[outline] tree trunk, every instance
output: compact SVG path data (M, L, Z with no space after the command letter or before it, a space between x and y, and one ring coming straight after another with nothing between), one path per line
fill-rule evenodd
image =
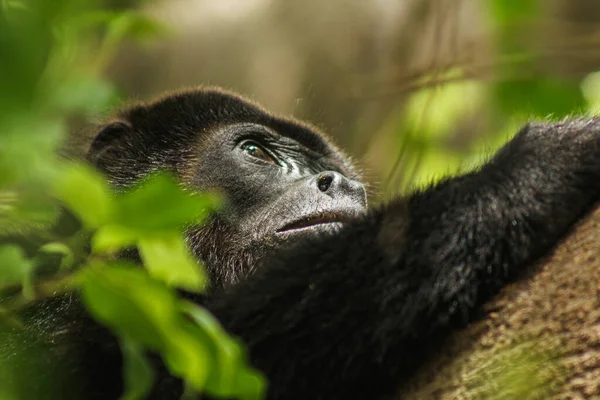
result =
M451 338L442 354L423 368L402 392L400 397L411 399L525 399L600 399L600 206L577 225L555 250L532 269L530 274L501 292L485 309L485 317Z

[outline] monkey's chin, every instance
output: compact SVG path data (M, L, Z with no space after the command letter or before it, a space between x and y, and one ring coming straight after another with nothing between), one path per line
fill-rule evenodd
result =
M344 225L344 222L324 222L315 224L276 232L274 236L278 239L283 240L307 237L312 237L324 235L335 234L341 231Z

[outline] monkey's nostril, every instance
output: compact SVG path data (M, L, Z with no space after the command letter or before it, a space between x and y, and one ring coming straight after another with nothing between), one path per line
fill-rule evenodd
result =
M318 187L320 191L325 192L328 190L332 183L334 178L332 174L323 174L318 177L317 182Z

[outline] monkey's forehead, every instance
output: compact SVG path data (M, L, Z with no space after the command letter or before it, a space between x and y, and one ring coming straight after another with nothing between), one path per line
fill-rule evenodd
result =
M174 136L178 139L185 139L192 140L216 127L229 124L246 123L254 123L266 126L279 134L292 138L313 151L332 158L351 174L355 177L359 177L359 173L348 156L335 146L329 138L313 126L301 121L271 113L261 106L245 98L238 94L213 87L201 87L169 93L149 102L138 103L122 110L119 114L119 119L126 121L131 127L139 132L152 133L164 135L168 132L169 136Z

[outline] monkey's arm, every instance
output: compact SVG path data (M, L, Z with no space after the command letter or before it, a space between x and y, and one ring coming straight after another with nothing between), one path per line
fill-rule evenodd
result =
M301 246L268 265L258 274L213 303L210 308L230 331L242 337L249 347L252 360L270 379L270 398L380 398L390 393L432 355L448 335L474 318L483 303L514 277L520 269L548 250L590 206L600 192L600 154L597 143L600 122L596 120L547 125L530 125L524 129L487 164L478 171L447 181L414 195L406 202L399 200L371 213L365 220L350 227L339 236Z

